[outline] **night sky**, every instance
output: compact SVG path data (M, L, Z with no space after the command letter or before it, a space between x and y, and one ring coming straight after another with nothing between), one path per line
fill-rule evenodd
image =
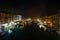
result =
M18 0L10 1L12 0L8 1L10 0L6 1L2 0L1 2L0 0L0 11L7 12L8 13L9 12L15 14L20 14L26 16L32 16L30 17L34 16L32 17L37 16L41 16L48 15L52 15L57 13L57 9L58 11L60 7L60 1L55 0L57 1L53 1L41 0L34 0L36 1L30 0Z

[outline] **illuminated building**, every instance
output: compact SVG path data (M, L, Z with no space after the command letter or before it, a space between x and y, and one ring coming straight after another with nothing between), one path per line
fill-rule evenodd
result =
M22 20L22 15L13 15L13 20Z
M54 15L48 16L43 17L45 21L45 25L50 25L51 28L52 26L54 30L59 30L60 28L60 11L58 11L58 13Z
M0 19L0 21L3 23L5 23L12 20L12 14L0 12L1 21Z

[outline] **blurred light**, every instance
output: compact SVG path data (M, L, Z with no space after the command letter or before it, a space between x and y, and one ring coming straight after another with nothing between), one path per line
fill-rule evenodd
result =
M8 33L12 33L12 30L8 30Z
M20 20L14 20L14 22L18 21Z
M12 20L8 25L9 28L14 28L13 25L16 25Z
M12 25L16 25L16 22L15 24L12 20L11 23Z
M46 25L47 25L47 22L45 20L43 24Z
M19 22L16 23L19 24Z
M38 22L40 22L40 19L37 19Z
M40 19L40 24L43 25L42 19L41 21Z
M51 21L47 21L47 25L50 27L52 27L52 22Z
M43 25L39 25L40 28L44 28L44 30L48 29Z
M8 26L7 22L6 24L2 24L2 27L3 25L6 29Z
M21 20L22 20L22 16L20 15L18 15L18 19Z
M27 21L31 21L31 18L28 18Z

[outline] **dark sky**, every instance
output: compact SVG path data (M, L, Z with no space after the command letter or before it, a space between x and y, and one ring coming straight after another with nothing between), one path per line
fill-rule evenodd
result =
M1 1L0 2L0 11L9 12L16 14L14 13L19 14L21 14L25 16L35 16L48 15L56 14L57 13L57 9L58 11L60 6L60 1L56 0L56 1L42 0L34 0L36 1L30 0L15 0L13 1L9 0L11 1L7 0L9 1L4 0L6 1L3 0Z

